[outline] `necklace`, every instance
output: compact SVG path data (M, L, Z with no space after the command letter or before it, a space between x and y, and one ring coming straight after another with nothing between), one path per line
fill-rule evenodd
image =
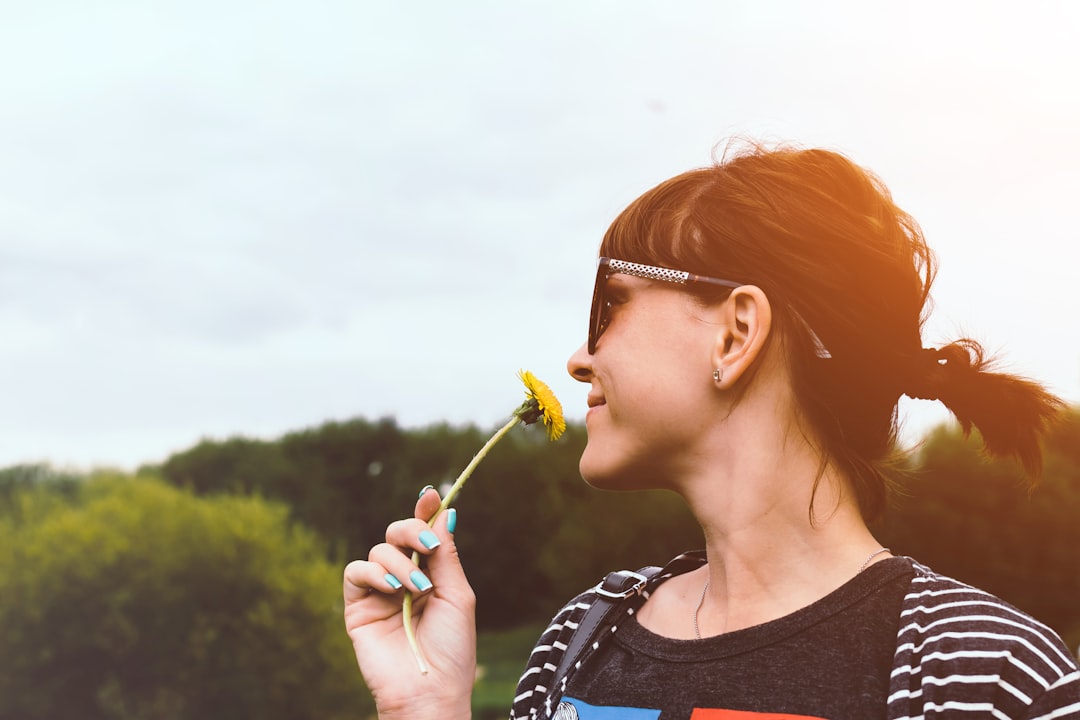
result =
M692 618L694 634L696 639L702 639L699 628L698 619L699 612L703 604L709 585L709 581L707 577L698 603L693 612Z
M701 592L699 600L692 613L692 620L694 635L695 639L702 639L699 627L699 614L704 602L709 585L708 577ZM889 548L882 547L869 555L858 570L859 574L866 569L874 558L884 553L890 552Z
M868 567L872 559L877 556L884 553L890 552L889 548L882 547L870 554L866 559L860 568L858 572L860 573Z

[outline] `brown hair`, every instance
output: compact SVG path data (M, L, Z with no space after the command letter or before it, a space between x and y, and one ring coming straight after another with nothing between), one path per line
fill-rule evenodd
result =
M823 447L824 458L833 460L850 478L865 518L874 518L885 506L887 468L896 448L898 399L901 394L944 402L967 433L975 425L991 454L1018 457L1034 483L1041 468L1040 437L1062 402L1033 381L989 370L989 361L978 342L964 338L938 349L924 349L920 335L936 263L915 220L894 204L887 188L876 176L831 150L750 147L728 155L712 166L687 172L664 182L635 200L612 224L602 242L601 255L759 285L774 305L774 322L789 362L799 408ZM831 357L821 358L815 334Z

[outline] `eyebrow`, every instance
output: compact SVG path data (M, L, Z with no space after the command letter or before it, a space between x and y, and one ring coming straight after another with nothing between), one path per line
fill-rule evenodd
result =
M609 273L606 279L606 283L610 287L613 283L620 286L627 286L631 287L644 283L640 282L642 279L622 273Z

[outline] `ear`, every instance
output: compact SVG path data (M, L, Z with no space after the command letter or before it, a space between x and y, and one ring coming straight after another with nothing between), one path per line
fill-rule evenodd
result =
M736 288L729 296L723 307L723 320L713 353L714 368L722 370L723 375L717 386L727 389L733 387L750 369L762 355L771 330L772 316L771 306L764 292L756 286L749 285Z

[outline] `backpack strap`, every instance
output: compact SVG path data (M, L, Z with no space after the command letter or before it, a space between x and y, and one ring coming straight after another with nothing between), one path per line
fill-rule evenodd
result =
M663 568L649 565L634 572L624 570L610 573L594 589L596 597L585 613L569 641L550 685L551 689L561 688L564 680L582 656L617 620L619 611L627 608L638 600L648 581L657 575Z

